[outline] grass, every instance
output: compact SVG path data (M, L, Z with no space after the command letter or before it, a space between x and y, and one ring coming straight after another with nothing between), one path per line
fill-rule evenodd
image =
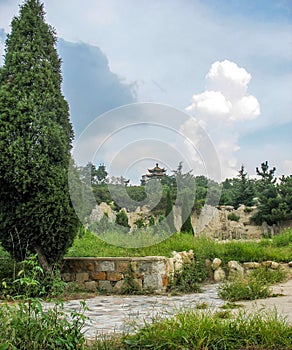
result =
M238 277L233 280L224 282L219 286L218 290L218 294L222 299L227 300L233 302L241 300L253 300L270 297L271 295L270 285L273 284L284 281L286 279L287 273L281 269L274 270L264 267L251 271L245 278Z
M186 310L168 319L155 318L152 323L147 323L134 334L124 334L120 336L114 335L98 340L86 349L91 350L110 350L148 349L175 350L180 349L199 350L203 349L230 350L246 349L253 350L287 350L291 349L292 343L292 327L288 324L286 320L278 316L276 312L263 312L256 314L247 314L240 309L236 316L232 316L231 312L227 310L213 313L211 311L193 310Z
M232 241L222 244L206 237L194 237L190 234L176 233L169 237L159 243L139 248L120 247L122 243L120 235L112 233L111 237L111 241L117 244L110 244L93 233L86 231L84 235L76 238L72 247L68 252L67 256L76 257L108 257L112 256L116 257L123 256L163 256L170 257L173 251L181 251L193 249L198 257L213 259L216 257L222 259L223 264L231 260L236 260L240 262L253 261L262 261L271 260L281 262L288 262L292 260L292 229L288 229L281 234L276 236L272 240L263 239L259 242L247 241ZM127 233L127 239L133 242L136 238ZM144 237L144 242L151 244L150 237Z

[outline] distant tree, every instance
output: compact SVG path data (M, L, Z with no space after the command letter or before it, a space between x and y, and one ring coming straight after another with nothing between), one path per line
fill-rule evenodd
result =
M269 169L268 161L261 163L261 169L256 168L257 175L260 175L260 180L257 181L257 195L259 202L258 211L253 218L256 223L259 224L263 223L264 221L271 225L280 221L280 217L275 215L275 210L279 205L280 198L278 192L276 185L277 177L276 179L275 174L276 168Z
M100 164L98 168L96 169L94 174L96 177L98 181L98 183L104 184L105 183L107 179L108 173L106 170L106 166L104 164Z
M130 226L128 222L128 217L124 210L121 210L117 213L115 223L118 225L128 228L130 228Z
M37 253L41 264L48 273L52 264L60 260L73 242L79 223L69 197L68 182L68 171L70 160L70 152L73 133L69 118L69 109L61 91L61 63L56 50L56 35L54 29L45 23L43 6L39 0L26 0L21 7L19 16L13 19L11 25L11 33L7 36L4 65L1 70L0 95L0 239L3 246L18 260L22 260L28 253Z
M239 171L238 177L234 180L233 187L233 205L236 209L237 208L242 204L248 206L252 206L254 202L255 192L254 188L253 183L248 177L248 173L246 172L245 171L244 166L242 165Z
M165 215L167 223L172 233L176 232L176 229L174 223L173 202L172 204L171 192L169 188L167 189L166 198L166 204Z
M191 211L192 205L190 204L190 200L188 194L186 193L185 192L182 207L182 221L181 232L186 233L194 234L194 232L191 221Z

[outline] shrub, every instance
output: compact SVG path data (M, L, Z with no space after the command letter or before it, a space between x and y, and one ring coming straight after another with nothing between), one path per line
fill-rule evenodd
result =
M183 264L183 267L181 271L177 271L174 275L172 280L170 284L170 290L176 292L199 292L200 288L199 283L202 283L207 277L207 273L205 261L202 259L196 259L196 260Z
M32 255L22 262L18 263L14 262L14 272L2 279L0 286L0 294L6 298L23 296L27 298L36 297L55 297L62 293L64 288L65 283L61 279L60 272L56 269L52 275L45 275L43 269L39 265L36 255Z
M269 286L262 281L258 280L254 277L250 277L245 279L241 278L237 278L232 281L226 281L221 284L218 289L218 294L222 299L234 302L234 301L245 300L253 300L270 297L270 290Z
M45 311L40 301L36 299L30 299L28 302L20 301L15 305L11 305L5 304L0 307L0 350L10 349L25 350L29 349L34 350L50 350L48 349L61 350L66 349L70 350L83 349L84 337L81 330L85 323L86 319L82 313L78 312L71 312L69 315L65 312L62 304L55 304L53 308ZM85 304L81 304L81 308L85 308Z
M240 218L240 217L236 215L236 214L232 212L233 213L229 213L227 217L229 219L227 220L234 221L238 222Z

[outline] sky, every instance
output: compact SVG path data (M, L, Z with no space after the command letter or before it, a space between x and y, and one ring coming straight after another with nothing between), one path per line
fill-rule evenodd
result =
M195 175L203 174L217 180L235 176L243 163L250 176L254 176L256 167L268 159L270 167L277 166L277 176L292 174L292 146L291 142L292 124L292 0L87 0L45 0L46 21L55 28L59 39L57 48L63 63L63 92L70 106L71 119L75 130L74 152L80 162L93 161L97 164L105 163L112 175L129 177L134 182L157 162L171 173L181 159L186 171L192 169ZM11 20L18 12L19 0L0 0L0 55L3 56L5 36L9 33Z

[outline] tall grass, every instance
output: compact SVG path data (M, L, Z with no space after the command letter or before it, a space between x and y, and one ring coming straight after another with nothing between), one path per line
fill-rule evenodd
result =
M139 248L126 248L119 246L122 244L121 239L126 239L133 242L136 238L130 234L123 236L112 233L112 242L115 244L110 244L100 237L88 231L86 231L82 237L77 237L72 247L66 256L86 257L125 256L153 256L157 255L170 257L173 251L181 251L194 249L196 256L212 259L216 257L222 259L224 264L231 260L236 260L240 262L253 261L261 261L270 260L288 262L292 260L292 228L285 231L271 240L263 239L259 242L247 241L231 241L224 244L203 236L194 238L191 234L176 233L169 237L159 243L151 245L150 236L145 236L144 241L150 245Z
M263 312L256 314L247 314L242 310L233 318L229 318L230 313L213 313L209 311L187 310L180 313L169 319L156 318L152 323L147 323L133 335L123 335L119 337L114 336L100 340L87 349L93 350L140 349L165 349L169 350L186 349L199 350L203 349L230 350L246 349L261 350L287 350L291 349L292 343L292 327L288 324L286 320L278 316L276 312Z

